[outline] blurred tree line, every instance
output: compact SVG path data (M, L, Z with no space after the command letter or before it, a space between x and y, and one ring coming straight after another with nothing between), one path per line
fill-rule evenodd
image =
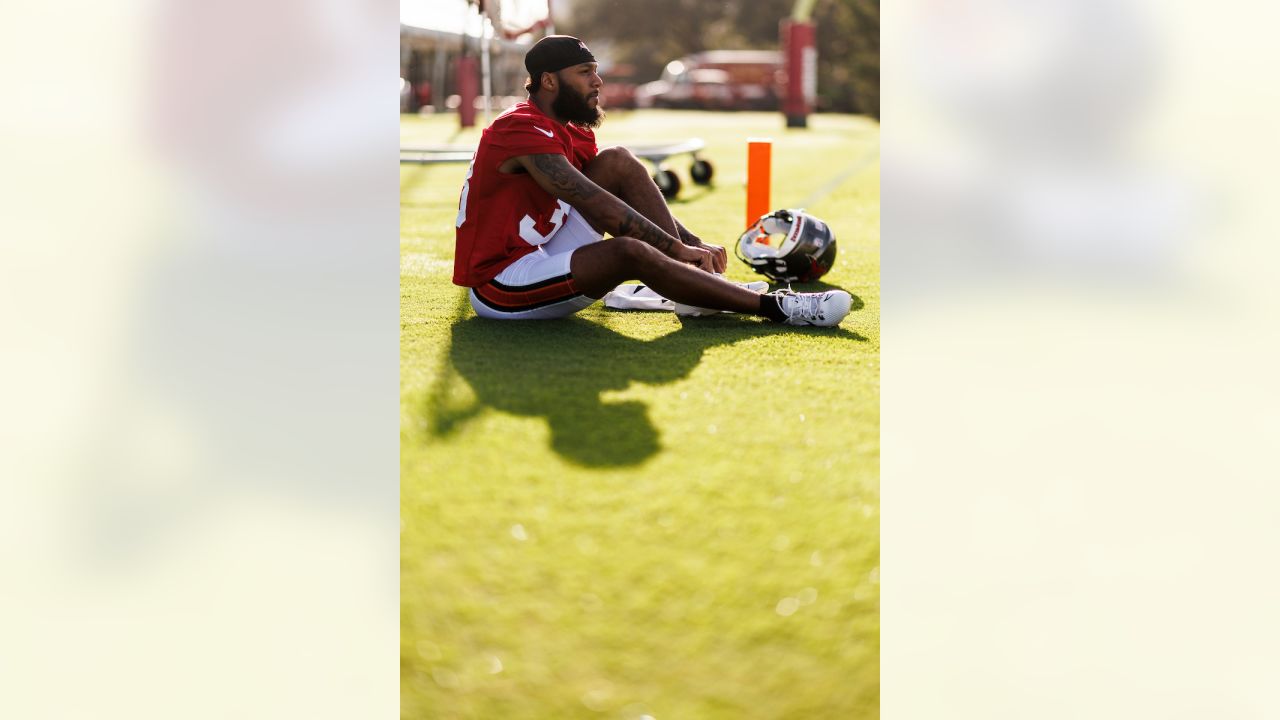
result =
M685 55L706 50L727 49L779 49L780 43L779 21L790 16L795 0L573 0L571 22L557 28L584 39L588 44L608 41L614 61L634 65L638 81L655 80L668 62ZM816 25L818 57L818 104L820 110L864 114L879 118L879 0L818 0L811 19Z

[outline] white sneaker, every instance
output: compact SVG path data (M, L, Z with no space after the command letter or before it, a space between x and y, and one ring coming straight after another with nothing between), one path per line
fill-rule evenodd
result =
M852 301L850 294L842 290L831 290L819 293L797 293L787 290L779 290L772 294L778 298L781 309L787 316L785 324L799 326L814 326L829 327L837 325L850 312Z
M716 314L723 312L732 312L674 303L674 311L678 316L698 317ZM768 283L763 281L739 282L734 281L734 284L757 293L763 294L768 288Z

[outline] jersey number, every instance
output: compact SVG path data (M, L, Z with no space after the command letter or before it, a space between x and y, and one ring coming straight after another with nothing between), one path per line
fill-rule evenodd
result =
M560 228L568 211L568 205L563 201L557 200L558 207L553 213L549 221L552 226L551 231L544 236L536 230L534 218L526 214L522 219L519 226L519 236L530 244L536 246L547 242Z
M460 227L464 224L466 217L466 212L469 190L469 180L471 179L474 169L475 154L468 169L468 171L462 188L458 214L456 220L456 227Z

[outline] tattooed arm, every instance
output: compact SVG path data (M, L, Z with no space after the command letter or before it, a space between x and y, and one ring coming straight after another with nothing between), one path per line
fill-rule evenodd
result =
M677 260L696 263L709 269L713 268L713 260L707 252L685 244L678 238L671 236L618 198L596 184L571 165L566 157L560 154L535 154L515 158L519 163L543 189L574 207L596 226L602 228L614 236L625 236L638 239L651 245Z

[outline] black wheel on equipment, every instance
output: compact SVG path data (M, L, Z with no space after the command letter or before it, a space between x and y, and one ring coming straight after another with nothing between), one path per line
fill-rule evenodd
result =
M678 177L673 171L666 169L659 169L653 177L663 196L668 199L674 198L678 194L681 187L681 183Z
M713 167L709 161L699 159L695 159L690 168L690 175L693 182L699 185L709 185L713 176Z

